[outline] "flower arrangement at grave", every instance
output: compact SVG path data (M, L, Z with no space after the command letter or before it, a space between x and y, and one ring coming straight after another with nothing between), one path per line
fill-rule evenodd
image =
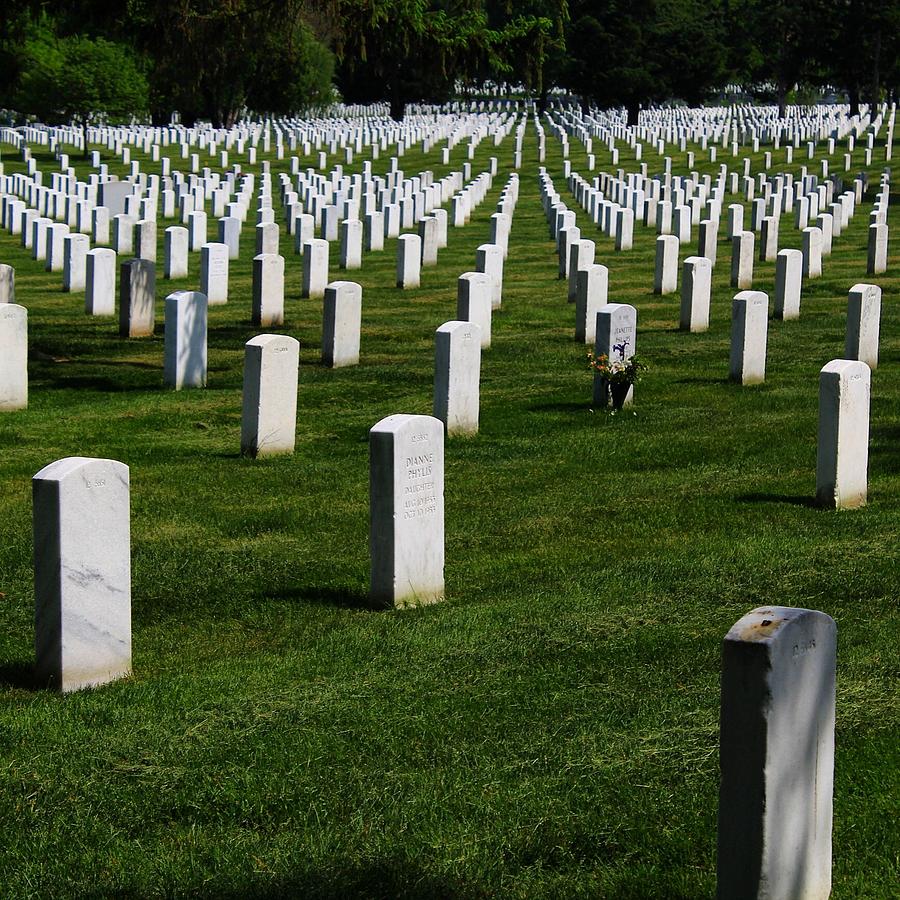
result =
M625 358L622 353L612 358L603 353L596 357L592 351L587 352L589 368L610 384L616 384L633 385L641 379L641 373L647 370L647 366L635 356Z

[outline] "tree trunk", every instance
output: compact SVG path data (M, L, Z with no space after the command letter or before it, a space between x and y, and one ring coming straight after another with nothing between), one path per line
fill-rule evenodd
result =
M579 95L579 103L581 111L583 115L588 115L590 107L590 99L583 95Z
M627 105L627 127L636 127L639 125L640 103L636 101L630 101Z
M87 136L87 119L82 119L81 124L83 143L83 155L85 159L89 158L89 150Z
M849 117L859 116L860 112L859 105L860 96L858 86L854 83L848 87L848 95L850 108L849 113Z
M400 75L395 77L390 89L390 117L396 121L403 121L405 114L405 101L402 89Z
M779 80L777 87L777 101L779 118L784 119L786 116L788 86Z
M546 87L542 85L539 92L538 101L538 112L539 116L543 116L548 107L548 101L549 91Z

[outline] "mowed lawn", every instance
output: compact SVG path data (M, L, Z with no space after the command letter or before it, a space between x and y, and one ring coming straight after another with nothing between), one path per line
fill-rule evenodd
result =
M199 287L199 254L191 254L189 279L162 279L163 221L159 228L157 329L153 338L120 340L115 319L86 317L81 294L70 294L5 231L0 234L0 260L16 268L16 299L29 310L29 409L0 415L0 890L5 897L123 896L465 898L701 898L715 895L720 646L728 627L755 606L777 604L823 610L839 625L834 822L834 898L900 897L900 705L898 695L900 624L900 256L893 238L887 276L866 277L866 248L871 192L825 262L823 278L804 283L800 321L770 321L766 384L744 388L728 382L730 248L722 219L709 332L679 333L679 297L652 295L655 232L636 225L634 250L623 254L591 224L566 188L560 144L547 130L547 169L610 273L609 299L638 309L638 352L649 366L631 412L591 410L591 379L539 200L536 132L529 122L503 291L483 365L479 436L448 441L446 452L446 603L400 612L368 607L368 428L390 413L431 414L435 328L456 316L456 278L471 269L512 166L514 138L478 146L472 177L500 159L492 191L413 291L395 288L395 239L365 258L360 272L340 273L333 246L331 278L352 278L364 286L361 365L332 371L320 366L322 302L300 299L301 263L285 230L276 174L290 165L269 155L286 272L286 332L302 342L296 449L294 456L253 461L239 454L243 344L260 331L250 324L253 210L241 236L241 260L232 263L228 305L210 309L208 389L176 392L162 388L163 300L169 291ZM34 685L31 477L49 461L76 455L121 459L131 470L133 678L62 698ZM872 279L883 288L880 366L872 375L869 505L858 511L830 512L814 507L819 369L843 354L848 289ZM428 168L440 177L440 144L427 156L412 149L399 161L407 177ZM755 263L754 288L774 294L774 263ZM801 247L790 214L781 220L780 247ZM734 157L719 147L719 161L735 169L745 155L760 172L764 151ZM586 148L572 138L571 165L588 179ZM58 165L44 148L32 147L46 181ZM12 146L1 145L6 174L24 169ZM663 171L663 160L644 142L650 175ZM869 175L876 185L885 153L879 141ZM634 153L620 141L621 167L635 172ZM613 172L608 151L596 148L598 169ZM686 173L686 156L673 147L673 172ZM699 172L718 171L696 145ZM80 179L91 169L68 147ZM146 173L160 165L131 148ZM458 145L450 166L463 166L466 145ZM99 146L114 173L126 169ZM170 146L173 168L188 166ZM344 171L362 171L363 155ZM372 169L386 172L388 153Z

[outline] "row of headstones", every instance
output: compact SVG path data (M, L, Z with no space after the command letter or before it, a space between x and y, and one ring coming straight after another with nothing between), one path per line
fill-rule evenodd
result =
M299 150L306 156L325 147L331 156L343 149L346 163L352 161L354 152L359 153L368 148L373 158L396 142L397 156L421 142L424 153L429 152L434 144L447 140L446 154L463 140L468 139L468 157L472 159L479 142L490 136L497 147L516 122L516 112L498 110L486 113L462 113L454 115L408 116L402 125L386 118L381 121L370 119L361 124L352 120L303 121L288 120L283 128L274 124L276 159L286 158L285 137L290 153ZM140 147L154 162L160 159L160 148L177 145L183 159L189 159L195 172L199 166L199 154L191 151L196 148L215 156L218 149L223 169L227 164L227 154L233 147L239 155L246 154L249 164L255 164L258 148L267 153L272 151L272 130L257 124L249 127L239 126L229 131L206 129L179 130L175 128L164 129L141 126L126 128L88 128L89 143L102 143L126 163L131 163L129 146ZM25 140L40 143L59 153L62 145L67 142L80 150L85 150L81 130L32 128L25 130ZM326 152L320 152L320 169L325 166Z
M713 109L649 110L641 113L642 125L634 128L624 126L620 112L604 113L594 111L587 116L574 106L547 114L550 130L561 142L564 154L568 147L568 135L580 139L589 155L593 154L592 138L602 140L615 159L618 155L615 139L625 141L639 160L642 154L642 141L649 143L659 155L664 155L667 143L676 143L682 152L686 152L688 140L709 152L710 161L715 161L716 144L738 156L740 147L749 145L754 153L759 153L761 141L779 150L783 139L789 142L785 149L785 162L793 163L793 152L805 142L808 159L814 159L816 143L828 140L828 155L834 155L837 141L846 138L845 169L849 170L856 139L865 137L865 165L871 165L874 143L884 123L885 108L873 119L868 115L861 118L847 116L845 107L819 106L815 115L795 119L796 126L788 130L780 120L773 120L772 108L747 107L736 116ZM896 107L892 107L886 126L885 161L890 161ZM772 153L766 153L766 169L771 165Z
M741 618L723 639L720 727L720 777L717 874L720 897L755 896L755 885L764 883L771 896L827 896L830 888L833 785L836 631L834 620L820 612L776 606L758 608ZM114 460L75 457L57 460L33 476L35 556L35 642L37 683L66 692L102 685L132 674L130 505L129 466ZM424 415L392 415L378 422L370 431L370 579L372 602L385 606L423 605L444 596L444 438L442 422ZM784 772L790 772L790 787L784 787Z

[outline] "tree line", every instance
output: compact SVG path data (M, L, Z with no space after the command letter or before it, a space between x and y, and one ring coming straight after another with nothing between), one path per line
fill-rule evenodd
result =
M176 110L185 124L203 120L229 127L245 112L281 115L325 107L339 97L346 102L388 102L392 117L402 118L408 103L445 103L458 93L500 88L535 100L543 109L552 90L563 89L586 107L625 108L633 125L642 106L674 100L697 105L718 95L726 84L737 84L752 98L784 106L805 91L831 89L847 99L853 109L900 94L900 0L124 0L114 7L103 0L25 0L0 6L0 107L50 123L128 120L132 115L167 124Z

